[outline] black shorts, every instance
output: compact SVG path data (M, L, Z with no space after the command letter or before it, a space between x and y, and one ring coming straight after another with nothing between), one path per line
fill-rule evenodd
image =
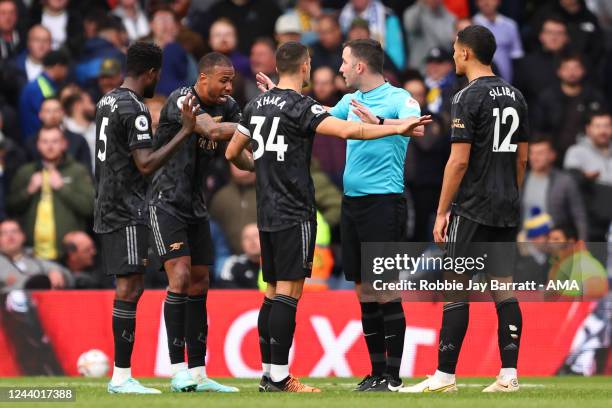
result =
M155 206L150 206L149 209L151 228L155 250L163 262L176 258L186 256L191 256L191 265L212 265L214 262L214 252L212 241L210 226L208 219L202 219L197 222L192 224L183 222L172 215Z
M148 250L149 228L145 225L134 225L125 227L109 233L99 234L101 249L103 267L107 275L122 276L133 274L143 274L148 261Z
M400 242L406 240L406 221L407 215L406 200L403 194L385 194L383 195L370 195L359 197L344 196L342 201L341 224L341 237L342 259L345 278L349 281L361 282L361 242Z
M445 248L445 255L452 258L485 257L485 267L483 271L492 276L501 277L513 276L516 256L516 246L518 227L496 227L484 225L459 215L452 214L447 229L447 234ZM471 274L479 271L473 270Z
M313 256L315 247L317 226L315 221L304 221L302 223L285 230L271 232L263 231L259 231L261 252L263 280L266 282L289 281L298 280L311 276Z

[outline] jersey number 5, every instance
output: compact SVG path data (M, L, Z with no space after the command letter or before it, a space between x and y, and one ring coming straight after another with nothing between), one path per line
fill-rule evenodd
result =
M509 116L512 118L512 121L509 132L500 144L500 108L493 108L493 115L495 118L495 122L493 146L493 152L516 152L517 146L518 145L510 143L513 135L519 127L519 116L516 109L512 107L507 107L503 109L501 117L501 124L505 125Z
M98 159L102 162L104 162L106 158L107 142L107 137L105 133L106 127L108 125L108 121L109 121L108 117L103 117L102 120L100 127L100 132L99 139L103 144L103 150L102 148L98 151L97 155Z
M268 137L265 143L261 132L262 128L267 118L263 116L252 116L250 123L255 126L253 134L253 138L257 143L257 148L253 153L254 161L262 157L265 151L276 152L276 157L277 161L284 161L284 155L287 150L288 145L285 143L283 135L276 135L280 118L281 117L274 117L272 123Z

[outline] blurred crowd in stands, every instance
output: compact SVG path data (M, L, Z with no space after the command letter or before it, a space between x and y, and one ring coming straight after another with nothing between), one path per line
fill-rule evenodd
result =
M524 237L528 240L562 227L579 241L607 242L612 215L612 0L91 0L0 0L0 291L15 288L107 288L114 284L101 270L91 229L94 191L92 179L96 144L95 103L106 93L121 84L127 46L138 39L152 41L164 49L162 73L155 97L146 101L155 123L167 97L175 88L196 82L198 60L209 51L221 52L231 58L237 71L232 93L241 106L259 93L254 74L261 71L276 80L274 52L279 43L298 39L309 46L312 59L312 85L305 92L326 105L333 106L348 89L338 72L344 41L371 37L381 42L386 53L385 76L391 84L407 89L434 120L423 138L411 140L406 157L405 174L409 240L429 243L446 159L450 150L450 97L467 83L455 75L451 48L457 31L470 24L484 25L494 33L498 46L494 61L496 72L523 92L529 104L531 127L530 165L523 190L523 217L527 226L545 217L546 228L525 228ZM212 288L259 288L259 243L256 222L255 175L228 165L221 150L205 179L217 261L212 268ZM312 169L315 186L319 228L311 289L342 287L339 225L346 143L334 138L315 138ZM165 276L152 252L146 279L149 287L166 287Z

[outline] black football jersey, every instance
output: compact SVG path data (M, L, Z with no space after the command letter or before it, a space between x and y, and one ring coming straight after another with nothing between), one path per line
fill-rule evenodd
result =
M245 108L238 130L252 139L253 156L255 161L258 228L263 231L278 231L289 228L302 222L316 219L313 183L310 174L310 162L313 140L317 126L326 118L330 116L318 102L292 90L274 88L250 101Z
M151 203L186 223L195 223L199 219L208 219L208 214L205 197L205 178L210 161L214 158L216 150L222 148L217 142L212 141L193 133L181 146L162 168L157 171L153 178L151 185ZM193 87L181 87L173 92L167 100L160 114L160 120L155 139L155 147L159 148L165 144L179 132L182 126L181 121L181 107L185 97L189 92L196 97L196 101L201 105L197 115L207 113L217 122L239 122L241 115L241 111L236 101L230 97L221 105L206 106L198 97Z
M528 141L528 109L523 94L498 76L489 76L475 79L453 97L451 116L451 142L455 143L464 142L471 143L471 148L468 167L459 189L453 208L455 213L484 225L499 227L514 227L518 225L520 217L519 187L517 183L517 143Z
M94 231L98 233L108 233L129 225L147 224L147 180L139 171L132 156L132 150L143 148L152 148L151 118L148 109L139 96L127 88L117 88L108 93L97 102L96 115L95 188Z

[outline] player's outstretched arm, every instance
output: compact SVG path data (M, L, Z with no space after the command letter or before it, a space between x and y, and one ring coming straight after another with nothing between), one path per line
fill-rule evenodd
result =
M471 143L453 143L451 149L451 153L445 168L442 187L433 233L435 243L440 243L445 241L447 224L447 215L451 205L452 201L457 193L465 173L468 167L471 147Z
M240 169L253 172L255 169L253 157L246 149L246 148L250 142L250 138L239 131L237 129L227 147L225 155L226 159L230 161Z
M199 105L195 101L194 97L189 93L183 102L181 110L182 127L178 133L166 144L156 150L150 148L138 149L133 151L134 160L137 167L141 174L146 175L150 175L165 164L169 158L173 155L180 145L193 133L196 122L196 117L195 113L199 109Z
M333 117L326 117L317 127L316 132L325 135L338 137L344 139L350 139L369 140L397 134L407 136L411 136L412 132L419 126L423 126L431 122L431 116L423 116L419 118L409 118L396 125L381 125L365 124L360 122L346 121Z
M401 123L407 119L396 119L384 118L382 123L379 123L379 118L370 111L367 107L356 100L352 99L350 103L352 107L352 112L358 116L362 122L367 123L374 124L393 125L397 125ZM421 137L425 135L425 130L424 126L420 126L415 128L411 136L417 137Z
M195 132L208 139L214 141L226 141L231 139L236 129L237 123L227 122L216 123L209 114L205 113L196 117Z
M528 142L518 142L517 157L517 185L520 191L522 187L524 180L525 173L528 160Z

